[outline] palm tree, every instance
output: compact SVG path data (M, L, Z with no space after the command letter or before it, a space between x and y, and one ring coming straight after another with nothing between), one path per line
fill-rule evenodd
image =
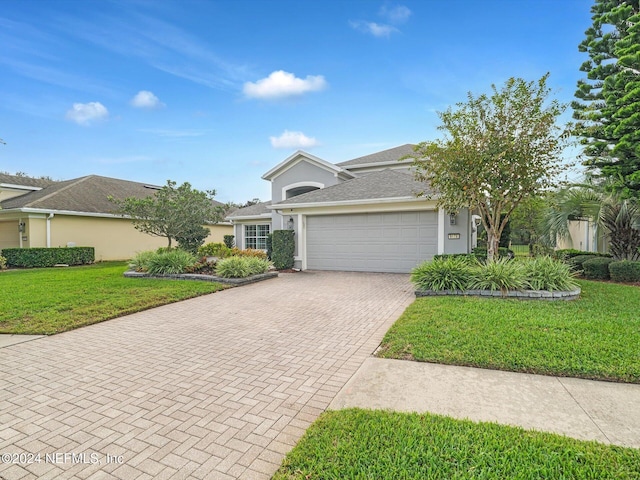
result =
M606 185L587 180L585 183L573 185L556 192L545 215L543 228L546 243L553 245L558 238L569 238L569 222L573 220L587 220L594 223L597 231L604 233L608 241L610 251L615 260L640 260L640 205L635 199L622 199L615 194L607 192Z

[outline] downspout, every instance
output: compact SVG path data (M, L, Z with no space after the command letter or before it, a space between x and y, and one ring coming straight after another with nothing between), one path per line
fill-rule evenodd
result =
M54 213L50 213L47 218L46 225L46 247L49 248L51 247L51 221L54 216Z

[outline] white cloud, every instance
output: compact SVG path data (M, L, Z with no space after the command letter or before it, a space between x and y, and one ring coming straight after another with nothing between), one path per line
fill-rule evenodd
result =
M285 130L279 137L270 136L270 139L272 147L277 148L310 148L318 145L316 138L308 137L301 132L298 132Z
M159 99L159 98L150 91L142 90L137 93L131 100L131 105L137 108L150 109L160 108L166 106Z
M350 26L356 30L361 32L370 34L376 37L389 37L393 33L398 31L396 28L390 25L380 24L374 22L360 21L350 21Z
M108 118L109 113L106 107L99 102L90 102L88 103L74 103L72 108L66 112L66 118L79 124L80 125L89 125L95 120L100 120Z
M412 14L411 10L408 7L401 5L391 7L386 5L380 8L379 15L387 19L390 23L395 24L400 24L406 22Z
M291 96L301 95L309 92L320 91L327 87L327 83L322 75L314 76L309 75L305 79L297 78L294 74L279 70L271 73L268 77L261 79L256 82L247 82L244 84L243 91L246 96L250 98L271 99L276 99Z

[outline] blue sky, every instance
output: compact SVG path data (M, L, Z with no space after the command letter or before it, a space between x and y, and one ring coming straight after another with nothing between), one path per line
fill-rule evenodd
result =
M585 56L576 49L590 23L591 0L432 0L394 2L337 0L224 0L124 0L120 1L4 0L0 14L0 136L7 144L0 146L0 170L66 179L95 174L155 184L189 181L197 189L216 189L218 201L244 201L256 197L268 200L271 188L260 176L299 148L335 163L399 145L440 138L438 112L466 99L466 92L481 93L513 76L535 81L548 71L556 99L571 101Z

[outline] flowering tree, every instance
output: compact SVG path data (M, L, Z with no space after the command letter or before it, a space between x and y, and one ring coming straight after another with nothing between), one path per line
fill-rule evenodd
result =
M448 135L443 139L416 145L414 158L415 176L418 181L425 182L432 193L422 193L423 196L433 196L440 207L449 212L456 212L464 206L477 211L488 234L488 259L495 260L501 235L513 211L522 202L556 185L559 174L569 166L562 163L560 156L570 135L569 126L561 127L555 122L567 107L556 100L548 101L550 94L547 74L537 81L529 82L519 78L510 78L500 90L492 84L492 94L475 96L469 92L467 102L457 104L457 109L438 113L443 125L437 127Z

